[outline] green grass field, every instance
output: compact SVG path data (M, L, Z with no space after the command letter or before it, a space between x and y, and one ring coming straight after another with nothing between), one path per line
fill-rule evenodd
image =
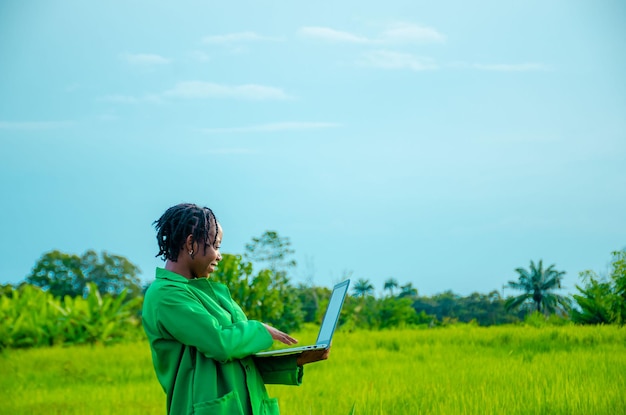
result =
M297 387L269 385L270 395L279 397L282 414L350 414L353 407L356 414L626 414L626 329L612 326L589 327L492 327L454 326L440 329L337 332L330 360L306 366L303 386ZM4 399L0 400L0 414L164 414L165 397L154 376L147 341L106 347L94 346L21 350L5 350L0 356L0 385ZM303 342L315 337L315 328L309 329L295 335Z

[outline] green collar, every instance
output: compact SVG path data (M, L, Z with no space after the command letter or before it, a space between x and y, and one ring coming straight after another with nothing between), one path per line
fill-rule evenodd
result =
M201 286L208 283L208 285L226 288L226 285L216 281L213 281L207 278L202 278L190 280L186 278L181 275L165 269L158 267L156 269L156 279L163 279L175 282L187 284L191 284L196 286L200 285Z
M163 268L157 267L156 270L156 278L159 279L164 279L176 282L183 283L187 283L190 281L189 280L181 275L165 269Z

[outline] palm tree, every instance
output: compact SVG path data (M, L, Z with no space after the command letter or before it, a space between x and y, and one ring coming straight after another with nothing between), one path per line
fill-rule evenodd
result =
M400 287L401 291L398 297L401 298L407 297L412 298L417 296L418 295L418 291L415 287L414 289L412 282L408 282L408 283Z
M355 297L360 297L364 298L365 296L369 296L373 294L374 287L369 280L365 279L360 279L356 281L356 282L353 288L354 293Z
M534 302L534 307L537 312L542 312L545 314L561 310L568 310L570 305L569 299L560 295L553 293L554 290L561 289L561 281L565 272L554 270L554 263L547 268L543 269L542 259L536 265L531 259L529 271L520 267L515 270L519 275L519 281L509 281L506 287L525 292L517 297L512 297L506 300L505 307L508 310L514 309L529 301Z
M384 290L389 290L390 294L390 296L393 296L393 293L394 289L398 287L399 285L397 280L391 277L387 279L384 284Z

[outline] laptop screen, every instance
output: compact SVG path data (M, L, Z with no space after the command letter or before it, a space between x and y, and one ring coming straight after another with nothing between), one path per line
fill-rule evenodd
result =
M346 280L336 285L333 290L320 330L317 340L317 344L323 343L326 344L330 344L331 339L336 326L345 296L347 292L350 280Z

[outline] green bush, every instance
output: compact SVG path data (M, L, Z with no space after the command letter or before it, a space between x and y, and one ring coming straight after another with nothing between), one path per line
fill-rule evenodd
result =
M136 316L141 303L141 298L135 298L125 302L126 292L114 297L109 295L101 296L94 284L89 285L89 294L84 298L66 296L62 299L31 285L26 284L0 297L0 349L9 348L40 347L61 344L91 344L96 343L107 344L117 342L129 337L137 338L140 321Z

